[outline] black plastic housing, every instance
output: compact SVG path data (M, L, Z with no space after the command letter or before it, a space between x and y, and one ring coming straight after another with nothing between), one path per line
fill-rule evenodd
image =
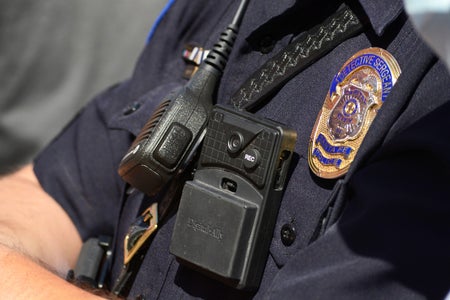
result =
M204 135L204 131L209 114L213 104L214 93L221 74L215 67L205 64L197 72L192 80L186 86L168 95L157 109L141 131L120 163L119 172L122 178L132 186L151 196L157 193L175 176L182 171L191 158Z
M248 113L217 105L212 111L200 156L198 168L193 179L185 184L180 202L170 248L170 252L181 262L238 289L256 289L259 285L265 265L289 166L297 137L296 132L277 123Z

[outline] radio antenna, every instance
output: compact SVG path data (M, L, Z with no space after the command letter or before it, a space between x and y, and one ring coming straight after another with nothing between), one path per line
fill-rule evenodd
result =
M247 8L248 4L251 1L247 0L242 0L233 20L231 24L232 25L237 27L235 28L239 28L241 24L243 17Z
M232 21L223 32L222 32L218 41L208 55L204 62L215 67L218 71L222 73L225 67L237 36L237 35L249 2L249 0L241 0L238 10L236 12Z

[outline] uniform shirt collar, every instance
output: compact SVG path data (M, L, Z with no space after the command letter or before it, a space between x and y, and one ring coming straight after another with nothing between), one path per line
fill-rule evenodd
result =
M402 13L403 9L403 4L402 0L359 0L359 2L366 14L372 27L377 35L382 35L387 27Z
M377 35L382 35L387 27L403 12L403 0L357 0L367 16L372 27ZM264 13L262 18L268 20L275 17L296 3L295 0L281 0L273 2L267 0L263 6ZM300 1L298 4L307 6L312 3L317 3L317 0L296 0ZM257 20L260 24L261 19Z

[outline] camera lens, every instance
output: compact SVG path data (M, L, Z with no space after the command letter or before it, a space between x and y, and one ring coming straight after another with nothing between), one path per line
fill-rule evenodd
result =
M228 144L227 147L229 152L233 154L234 154L241 150L242 147L244 142L243 135L238 132L233 132L230 136L228 140Z

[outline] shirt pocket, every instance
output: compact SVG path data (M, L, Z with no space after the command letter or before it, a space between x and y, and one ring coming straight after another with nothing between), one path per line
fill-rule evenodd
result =
M174 82L171 82L157 87L153 89L136 99L131 99L127 101L124 101L122 110L119 109L111 115L106 117L107 118L106 122L108 127L112 129L118 129L125 130L136 136L137 136L159 105L169 98L170 93L180 88L182 84Z

